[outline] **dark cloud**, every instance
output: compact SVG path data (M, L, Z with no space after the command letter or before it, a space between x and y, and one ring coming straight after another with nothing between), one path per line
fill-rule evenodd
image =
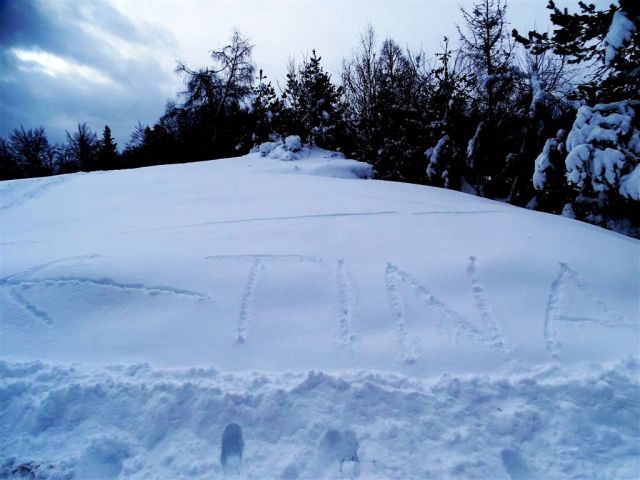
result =
M27 127L44 126L53 140L63 140L65 130L72 130L78 122L86 122L98 131L109 123L121 146L125 144L134 124L139 120L145 123L153 122L162 112L167 98L174 93L176 80L170 64L175 41L168 31L155 25L135 23L104 1L87 1L47 2L35 0L0 0L0 135L5 136L14 128L20 125ZM35 52L40 55L36 60L20 59L16 52L24 56ZM53 70L45 68L48 60L55 62Z

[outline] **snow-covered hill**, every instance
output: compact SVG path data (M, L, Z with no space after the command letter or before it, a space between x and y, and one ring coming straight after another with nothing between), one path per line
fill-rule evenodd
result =
M246 446L243 476L254 478L312 478L355 475L323 459L321 443L328 430L353 431L359 442L360 475L367 478L427 478L636 477L640 469L640 374L637 362L640 339L640 242L593 226L441 189L363 179L369 166L315 150L292 162L252 155L226 160L0 183L0 359L0 478L22 470L51 478L74 474L79 478L209 478L220 475L218 442L224 425L235 420L244 427Z

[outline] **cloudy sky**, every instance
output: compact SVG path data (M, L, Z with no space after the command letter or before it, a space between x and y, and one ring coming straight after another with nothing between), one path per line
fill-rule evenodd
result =
M195 67L207 65L209 50L223 47L233 28L237 28L255 44L254 60L273 81L281 80L288 58L299 57L315 48L322 57L326 68L338 78L342 58L349 55L357 43L359 35L368 22L372 24L380 37L390 36L403 46L422 48L429 53L435 51L444 34L456 38L455 24L460 21L459 5L470 7L472 0L105 0L0 0L0 136L7 136L12 129L20 125L30 128L43 125L53 141L63 141L65 130L72 130L78 122L85 122L97 131L109 124L121 148L126 145L134 125L139 121L150 125L162 114L166 101L174 98L182 85L174 70L178 58ZM510 0L509 17L513 26L525 31L534 27L546 31L548 23L544 0ZM560 4L577 5L568 0Z

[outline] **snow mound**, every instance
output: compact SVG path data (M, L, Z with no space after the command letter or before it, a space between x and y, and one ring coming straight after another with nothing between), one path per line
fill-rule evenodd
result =
M366 163L353 160L334 158L328 158L322 163L310 167L303 171L308 174L328 177L354 179L365 179L373 177L373 170L372 166Z
M283 141L275 142L267 142L260 145L257 150L261 156L273 160L278 160L286 162L294 162L291 169L287 168L279 170L285 173L301 173L319 176L350 179L367 179L373 177L373 167L369 164L354 160L346 159L341 152L334 152L315 147L303 146L299 136L288 136Z
M460 376L445 374L428 381L371 371L331 374L315 371L304 373L256 373L228 374L205 368L158 370L146 364L96 367L0 362L0 400L4 417L0 427L0 476L6 477L21 467L43 472L39 478L223 478L219 463L221 431L232 421L241 425L245 438L243 478L344 478L338 462L327 461L326 436L341 431L357 453L362 478L633 478L640 467L638 363L632 359L610 366L586 366L570 371L547 365L531 371L491 376Z
M302 142L300 137L296 135L291 135L293 136L289 136L284 139L284 148L289 151L294 152L300 151L302 148Z

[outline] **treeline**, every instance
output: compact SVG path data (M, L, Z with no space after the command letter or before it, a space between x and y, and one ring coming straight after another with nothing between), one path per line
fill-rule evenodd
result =
M110 127L105 126L101 139L84 123L78 125L77 130L72 133L67 132L67 140L65 144L51 144L46 135L44 128L26 129L22 127L13 130L7 139L0 138L0 180L21 178L37 177L81 171L108 170L123 167L122 156L118 153L117 145L111 135Z
M504 0L479 0L472 9L462 10L455 48L447 37L433 58L401 47L392 38L378 40L372 27L365 30L354 53L343 61L340 81L331 78L315 51L299 63L289 62L285 85L277 89L252 62L252 44L236 31L227 47L211 52L211 66L194 69L180 62L176 70L186 81L178 102L168 102L164 115L152 126L138 125L123 153L118 153L107 126L100 139L84 123L67 136L67 144L50 146L42 129L17 129L5 140L0 138L0 174L3 179L102 169L124 168L228 157L246 153L262 143L298 134L306 143L341 152L374 165L377 178L440 186L585 220L633 235L640 234L640 1L624 0L603 10L580 2L578 13L559 8L550 0L548 6L554 33L510 31Z

